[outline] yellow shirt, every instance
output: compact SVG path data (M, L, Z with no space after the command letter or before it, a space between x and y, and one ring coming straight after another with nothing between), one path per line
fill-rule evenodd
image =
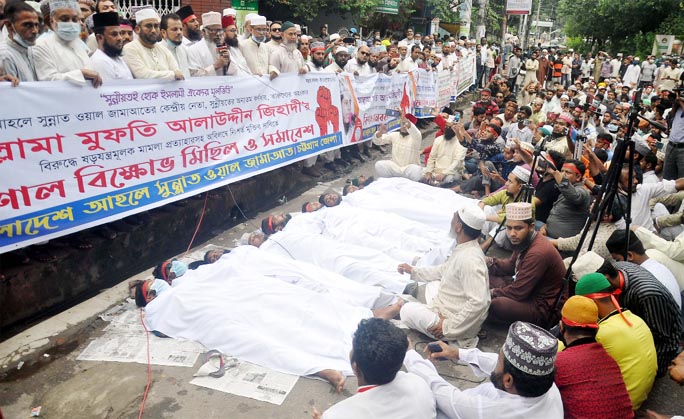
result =
M628 310L623 310L624 315L632 325L631 327L626 323L619 313L615 312L599 321L599 327L596 339L619 366L634 409L637 410L646 399L653 386L657 371L657 364L656 353L653 339L650 329L642 319Z

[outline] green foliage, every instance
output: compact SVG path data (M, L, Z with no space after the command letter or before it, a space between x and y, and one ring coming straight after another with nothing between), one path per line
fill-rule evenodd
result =
M443 22L454 23L460 21L459 13L457 7L455 7L458 1L452 0L428 0L428 4L434 7L435 15L437 17ZM457 9L455 11L451 9Z

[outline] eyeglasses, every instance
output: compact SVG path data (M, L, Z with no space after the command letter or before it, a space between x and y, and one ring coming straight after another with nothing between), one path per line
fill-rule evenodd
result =
M496 98L502 98L503 100L503 95L496 95Z
M272 27L271 32L280 32L282 31L281 28L273 28Z
M361 55L365 55L363 56L371 55L367 52L361 52L360 50L359 54Z

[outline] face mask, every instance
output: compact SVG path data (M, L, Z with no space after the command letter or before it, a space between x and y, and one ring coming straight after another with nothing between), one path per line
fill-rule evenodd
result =
M257 37L254 35L252 35L252 40L258 44L264 41L265 40L265 36Z
M419 65L423 63L423 60L419 58L415 60L415 62L418 66Z
M171 267L170 271L175 274L176 278L183 276L187 271L188 267L189 266L185 263L180 261L173 261Z
M59 38L66 42L70 42L76 39L80 36L81 28L81 24L74 22L57 22L57 26L56 33Z
M434 60L430 59L426 62L428 62L428 64L432 66L434 64Z
M14 29L14 33L12 37L15 42L24 47L27 48L31 47L35 45L35 42L30 44L23 39L16 30L17 29Z

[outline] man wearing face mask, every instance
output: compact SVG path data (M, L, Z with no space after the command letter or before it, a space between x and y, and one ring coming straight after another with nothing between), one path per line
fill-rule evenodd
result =
M79 4L74 1L55 0L50 2L50 12L52 33L36 41L36 45L33 49L36 71L39 81L66 80L76 84L84 85L88 79L94 87L98 87L103 83L99 74L93 70L87 51L79 37L81 32Z
M32 49L37 39L40 25L37 12L32 7L21 1L16 1L5 6L5 13L9 23L8 28L9 32L9 36L6 42L6 48L1 55L1 64L7 74L17 78L21 81L38 81L36 73Z
M230 62L230 56L227 48L223 43L222 24L221 26L222 15L217 12L210 11L202 15L203 29L203 41L199 41L188 48L188 57L190 68L190 72L193 77L210 76L222 76L228 74Z
M465 157L468 150L461 145L460 141L465 138L466 133L461 123L447 125L442 136L435 138L421 182L436 186L441 186L461 179L463 171L465 167Z
M183 33L181 18L177 14L172 13L162 16L160 28L163 39L162 43L171 53L175 59L185 79L189 79L191 76L190 74L187 47L182 45Z
M125 45L123 49L124 60L128 65L136 79L184 80L184 76L171 52L158 41L160 29L160 17L154 9L148 8L137 11L135 15L137 24L135 30L138 35L138 39Z
M647 61L642 64L641 68L641 72L639 84L639 88L643 88L647 86L653 85L654 77L657 67L653 56L649 56Z
M252 74L259 76L269 74L269 61L270 49L265 43L268 30L266 18L262 16L256 15L251 17L249 29L251 34L249 38L239 40L239 48L245 59Z
M269 72L272 79L283 73L294 73L305 74L308 70L304 59L301 53L297 48L297 34L295 25L291 22L287 21L281 25L283 39L281 44L272 49L269 59Z
M94 69L99 73L104 80L109 80L118 79L129 80L133 79L131 71L121 57L123 46L123 39L121 35L121 30L119 22L119 15L115 12L108 12L106 13L97 13L93 15L94 27L98 48L91 57L91 61Z

